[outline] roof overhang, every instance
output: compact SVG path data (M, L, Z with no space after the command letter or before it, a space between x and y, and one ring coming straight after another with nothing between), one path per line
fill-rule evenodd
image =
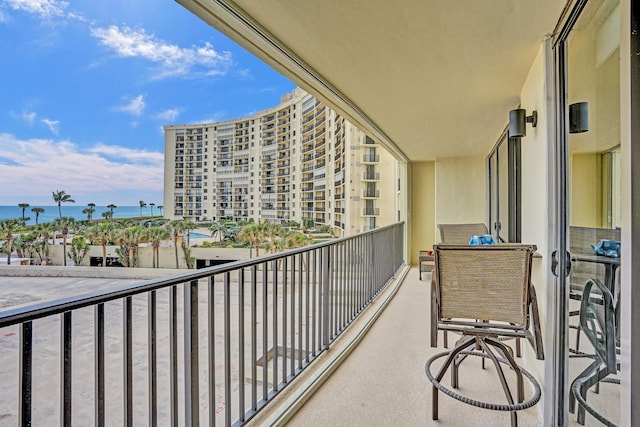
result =
M400 160L419 161L437 158L486 154L507 126L508 111L519 106L521 90L542 43L552 32L566 2L556 0L540 0L533 2L506 0L443 0L394 2L386 0L361 0L320 2L304 0L176 0L205 21L247 49L298 85L326 102L385 146Z

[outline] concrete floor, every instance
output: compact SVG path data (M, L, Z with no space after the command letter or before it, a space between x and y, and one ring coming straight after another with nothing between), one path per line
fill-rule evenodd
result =
M429 342L430 272L419 281L417 268L413 268L404 281L397 294L358 347L287 424L288 427L363 426L505 426L510 425L510 413L487 410L468 405L439 393L439 421L432 421L431 410L432 387L425 374L425 363L430 356L444 350L440 336L439 348L431 348ZM499 403L507 403L496 377L494 367L487 363L487 369L481 370L480 359L472 358L462 364L459 393L477 399ZM590 393L589 401L615 421L618 396L617 386L605 384L598 395ZM543 395L541 401L532 408L518 412L518 426L542 426L542 413ZM571 360L571 376L577 373L582 362ZM602 425L588 415L586 426ZM570 414L570 426L578 426L575 415ZM525 398L531 397L531 388L525 387Z

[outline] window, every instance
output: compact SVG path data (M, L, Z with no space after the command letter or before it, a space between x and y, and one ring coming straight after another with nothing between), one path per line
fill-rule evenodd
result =
M489 220L488 227L490 231L499 241L514 242L521 242L521 179L520 138L508 138L508 132L505 131L488 157L489 195Z

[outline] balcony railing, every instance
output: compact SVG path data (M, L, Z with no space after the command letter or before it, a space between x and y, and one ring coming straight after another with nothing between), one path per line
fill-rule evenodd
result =
M364 172L362 176L362 179L365 181L379 181L380 179L380 172Z
M378 155L364 154L362 157L362 162L365 163L379 163L380 161L380 156Z
M380 214L380 209L378 208L363 208L362 211L362 216L379 216Z
M379 198L380 196L380 190L371 190L363 189L361 192L361 197L364 198Z
M14 336L16 343L2 350L4 372L15 371L15 381L4 381L0 403L6 411L13 407L16 425L46 425L52 422L52 414L58 414L61 425L136 425L199 425L200 420L211 425L242 425L267 405L336 339L374 299L403 265L404 223L400 223L374 231L294 250L180 274L175 276L7 310L0 314L0 332L3 337Z

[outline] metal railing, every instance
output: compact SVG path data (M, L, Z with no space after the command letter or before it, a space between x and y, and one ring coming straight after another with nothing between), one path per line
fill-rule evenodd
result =
M230 425L242 425L263 408L332 343L389 282L404 263L403 248L404 222L369 232L303 248L189 272L174 276L0 312L0 336L5 340L0 354L4 373L0 403L5 411L13 407L16 411L4 420L15 425L47 425L59 415L60 425L135 425Z

